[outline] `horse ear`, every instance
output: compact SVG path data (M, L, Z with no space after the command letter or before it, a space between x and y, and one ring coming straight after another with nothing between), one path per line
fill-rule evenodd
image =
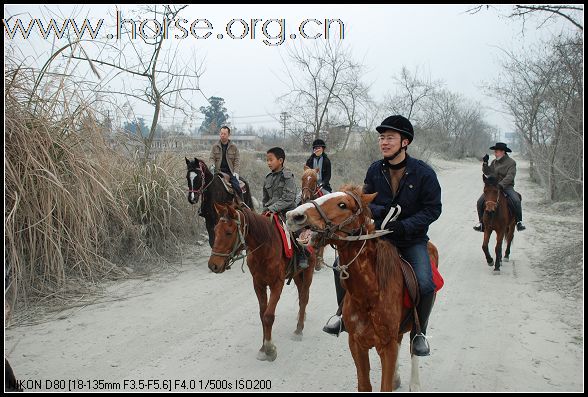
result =
M305 163L304 167L304 171L305 171L307 170L311 168L307 166L309 165L307 165Z
M228 212L229 217L231 218L235 218L237 217L237 213L235 207L234 209L233 205L227 205L226 208Z
M214 206L215 210L217 214L217 215L221 216L224 213L226 213L227 209L225 205L220 203L216 203L215 201Z
M375 193L369 194L362 194L361 197L362 202L364 205L368 205L370 203L374 200L378 193L376 191Z
M320 172L319 168L317 168L315 169L313 170L318 174Z
M189 165L190 163L190 162L187 158L186 156L185 158L186 164Z

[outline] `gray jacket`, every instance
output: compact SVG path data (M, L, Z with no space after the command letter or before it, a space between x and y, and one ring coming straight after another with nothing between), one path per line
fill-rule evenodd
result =
M293 173L289 169L283 168L278 171L267 174L264 183L263 190L262 211L268 210L274 212L285 214L286 212L295 208L296 206L296 191L297 189Z
M510 188L514 188L514 181L516 174L516 162L506 154L502 158L493 160L490 165L483 163L483 173L488 176L494 176L498 182L499 185L505 190Z

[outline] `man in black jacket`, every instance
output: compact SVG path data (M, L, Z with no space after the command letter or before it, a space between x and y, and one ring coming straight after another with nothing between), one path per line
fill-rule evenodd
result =
M413 267L419 284L420 300L417 309L422 333L417 335L414 329L411 333L411 341L412 353L418 356L425 356L431 354L425 335L429 316L433 306L435 289L427 246L428 238L427 234L429 225L439 218L442 209L441 196L441 188L434 170L424 162L410 157L405 151L414 138L414 130L409 120L401 115L387 117L376 129L379 133L379 147L384 158L371 164L365 177L364 193L378 193L370 205L376 228L389 230L393 232L383 237L390 240L398 249L400 253ZM325 326L325 332L337 334L339 330L339 324ZM398 212L397 208L401 208L399 216L395 220L393 215Z

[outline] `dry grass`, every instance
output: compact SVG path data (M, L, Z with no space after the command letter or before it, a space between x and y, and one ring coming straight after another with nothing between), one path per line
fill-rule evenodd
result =
M201 226L184 196L185 185L183 159L173 159L163 156L142 166L138 158L114 151L106 141L105 128L96 121L95 113L87 103L76 98L66 77L52 81L34 91L31 87L40 79L29 71L16 69L5 73L5 268L11 275L11 287L7 295L14 309L25 308L32 302L69 300L73 294L79 297L95 287L100 279L124 276L130 263L145 263L145 259L159 254L177 252L178 243L192 237ZM38 96L37 91L42 92L47 99Z

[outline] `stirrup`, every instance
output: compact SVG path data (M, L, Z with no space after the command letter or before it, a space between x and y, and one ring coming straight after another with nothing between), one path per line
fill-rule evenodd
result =
M520 221L516 223L517 232L518 231L522 231L526 229L526 228L522 223L522 221Z
M472 228L476 231L483 232L483 223L480 222L480 223Z
M332 335L336 335L338 338L343 329L343 323L342 316L337 316L339 315L335 314L328 319L324 327L323 326L323 331L327 333ZM334 330L333 327L329 328L329 323L330 321L333 317L337 317L339 321L339 327L337 331Z
M426 337L426 335L421 332L420 334L415 335L411 341L411 354L413 354L419 356L426 356L430 355L430 346ZM423 354L421 355L414 352L414 343L417 337L422 337L426 346L427 354Z

